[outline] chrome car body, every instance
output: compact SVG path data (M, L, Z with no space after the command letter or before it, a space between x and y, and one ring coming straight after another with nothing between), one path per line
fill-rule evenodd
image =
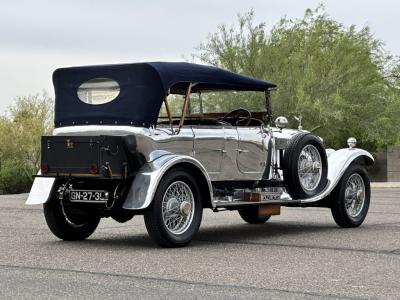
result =
M244 199L221 198L213 194L213 182L247 180L255 181L262 180L266 170L268 174L266 179L272 179L272 171L266 162L266 158L270 151L272 160L279 158L275 150L284 149L291 137L297 134L299 130L272 128L268 130L263 127L205 126L195 126L183 127L178 134L173 134L169 128L150 128L124 126L88 125L57 128L52 134L58 136L133 135L137 138L138 151L146 157L146 162L138 172L131 186L123 206L124 209L139 210L146 208L151 204L158 183L167 171L178 164L189 164L200 171L206 182L209 196L209 207L213 208L243 204ZM354 148L347 148L338 150L327 149L328 157L328 183L323 191L317 195L306 199L292 199L286 193L282 193L280 200L284 203L293 204L297 202L301 204L314 203L327 197L335 187L348 166L354 162L368 166L373 164L374 160L373 156L365 150ZM51 177L40 177L35 179L27 204L41 204L48 201L55 180ZM275 149L268 148L271 144L275 145Z

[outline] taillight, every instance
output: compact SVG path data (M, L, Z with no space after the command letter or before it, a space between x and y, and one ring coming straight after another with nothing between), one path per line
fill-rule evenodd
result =
M90 173L93 174L94 174L98 173L98 168L96 164L92 164L90 167Z
M41 172L44 174L48 173L49 169L49 166L46 164L42 164L41 167Z

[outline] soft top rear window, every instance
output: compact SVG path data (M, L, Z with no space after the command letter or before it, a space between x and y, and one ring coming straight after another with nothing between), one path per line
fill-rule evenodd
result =
M95 78L85 82L78 87L77 95L80 100L85 103L93 105L98 105L107 103L112 101L116 99L120 92L120 86L116 81L109 78Z

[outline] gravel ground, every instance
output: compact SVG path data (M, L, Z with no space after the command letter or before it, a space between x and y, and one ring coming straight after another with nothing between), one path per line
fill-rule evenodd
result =
M325 298L362 299L366 298L400 299L400 188L374 188L372 192L372 202L369 214L362 227L354 229L340 229L335 225L329 210L316 208L283 208L281 216L275 216L265 225L249 225L244 223L236 212L218 212L204 211L203 221L199 233L189 247L177 249L164 249L156 247L147 235L142 217L138 216L128 223L120 224L110 219L103 219L98 229L88 240L80 242L63 242L54 237L46 227L41 206L24 206L27 195L12 195L0 196L0 282L1 298L18 299L48 299L52 298L71 299L118 298L122 299L165 298L218 298L320 299Z

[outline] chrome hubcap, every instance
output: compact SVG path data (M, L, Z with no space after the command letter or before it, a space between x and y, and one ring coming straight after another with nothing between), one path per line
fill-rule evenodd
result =
M322 162L320 154L318 150L315 146L311 145L306 145L302 150L299 157L298 166L298 174L300 183L303 189L307 191L312 191L317 188L320 182L322 175Z
M166 190L162 202L162 215L164 223L168 231L174 234L181 234L185 232L190 226L192 222L194 214L194 199L193 194L189 186L184 182L180 181L176 181L171 184Z
M187 201L185 201L181 203L180 207L180 211L182 215L187 216L189 215L192 209L192 205Z
M362 176L357 173L351 175L347 181L346 185L345 194L345 204L346 210L349 216L354 217L359 216L364 206L365 200L365 185Z

